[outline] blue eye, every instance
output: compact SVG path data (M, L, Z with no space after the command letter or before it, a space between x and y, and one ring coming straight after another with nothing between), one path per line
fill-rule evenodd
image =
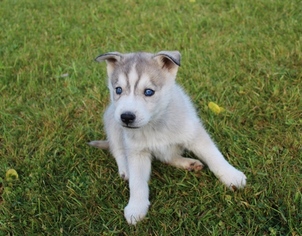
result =
M116 90L116 94L120 95L122 92L122 88L121 87L117 87L115 90Z
M155 92L154 90L150 89L145 89L144 94L146 96L153 96Z

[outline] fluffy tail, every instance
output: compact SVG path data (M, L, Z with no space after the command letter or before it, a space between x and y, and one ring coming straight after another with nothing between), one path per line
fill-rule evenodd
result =
M92 141L88 143L89 145L97 148L104 149L109 149L109 141L107 140L94 140L96 141Z

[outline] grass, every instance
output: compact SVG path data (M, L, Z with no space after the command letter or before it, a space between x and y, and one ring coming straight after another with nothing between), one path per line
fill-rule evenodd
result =
M1 0L0 5L0 97L0 235L302 235L302 190L301 186L302 168L302 104L301 100L302 80L302 8L301 1L277 0L241 1L237 0L155 1L75 1ZM105 66L92 61L100 53L111 51L127 52L140 50L154 52L162 50L179 50L183 55L178 80L190 95L208 130L227 159L247 175L249 183L244 190L233 193L226 189L208 169L198 173L189 173L154 161L150 186L150 197L152 205L146 219L135 227L128 226L123 216L123 210L129 196L127 183L119 179L115 162L108 152L93 149L86 145L87 141L105 137L101 117L108 102ZM211 100L227 110L217 116L206 106ZM19 177L13 181L5 177L8 169L15 169Z

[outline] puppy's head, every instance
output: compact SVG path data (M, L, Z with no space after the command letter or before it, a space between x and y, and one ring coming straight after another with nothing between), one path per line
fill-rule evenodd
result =
M170 101L171 90L174 83L180 62L180 53L177 51L162 51L155 54L141 52L137 53L122 54L118 52L112 52L100 55L95 60L99 62L106 61L107 63L108 84L110 91L111 102L115 105L115 112L114 117L121 126L128 128L139 128L144 126L151 122L157 120L165 112Z

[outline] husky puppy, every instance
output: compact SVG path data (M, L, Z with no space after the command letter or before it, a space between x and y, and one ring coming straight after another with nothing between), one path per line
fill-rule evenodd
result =
M162 51L155 54L142 52L125 54L117 52L111 52L100 55L95 60L99 62L106 61L111 102L104 115L104 121L107 137L106 141L91 141L89 145L104 149L109 148L117 163L119 174L124 180L129 180L130 198L128 205L124 208L124 216L129 224L135 224L144 218L147 213L150 204L148 182L151 170L151 161L153 157L178 168L197 171L202 169L203 165L199 160L182 157L184 149L192 151L217 177L223 183L232 190L245 187L246 181L246 176L227 162L214 143L204 128L189 98L182 89L175 81L181 57L179 51Z

